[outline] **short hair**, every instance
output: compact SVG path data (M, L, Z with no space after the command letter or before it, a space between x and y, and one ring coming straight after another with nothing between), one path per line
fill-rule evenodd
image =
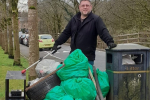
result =
M91 1L89 0L80 0L80 4L82 1L89 1L91 4Z

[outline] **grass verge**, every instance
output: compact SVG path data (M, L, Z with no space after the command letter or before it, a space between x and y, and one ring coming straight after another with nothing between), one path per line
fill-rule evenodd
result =
M14 59L10 59L8 58L8 54L4 54L4 52L2 48L0 46L0 100L5 100L5 79L7 71L20 71L28 67L28 60L22 57L21 58L21 62L22 66L13 66ZM23 90L23 80L10 80L9 83L10 84L9 87L9 91L14 90ZM28 82L28 70L26 73L26 82Z

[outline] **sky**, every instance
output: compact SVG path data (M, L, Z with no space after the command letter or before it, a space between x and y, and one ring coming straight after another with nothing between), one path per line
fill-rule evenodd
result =
M18 10L21 12L25 11L26 13L28 11L28 7L27 2L29 0L19 0L18 3Z
M25 3L26 5L28 0L19 0L20 3Z

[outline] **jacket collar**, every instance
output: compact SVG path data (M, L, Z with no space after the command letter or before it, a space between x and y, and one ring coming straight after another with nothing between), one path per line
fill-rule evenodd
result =
M81 13L79 12L75 15L75 19L80 20L81 18ZM87 17L84 19L92 19L93 18L92 13L93 15L92 10Z
M94 18L93 15L93 13L91 11L90 13L84 20L84 21L81 26L78 30L80 30L83 26ZM76 14L75 17L74 17L77 22L81 20L80 18L81 14L80 12Z

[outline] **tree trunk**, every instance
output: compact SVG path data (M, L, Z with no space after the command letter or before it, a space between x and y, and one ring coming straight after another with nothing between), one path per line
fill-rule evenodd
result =
M3 42L4 48L3 46L4 52L6 55L8 52L8 45L7 32L7 21L6 8L6 0L4 0L3 3L3 16L2 14L3 18L2 21L3 19L3 27L4 25L3 32Z
M8 24L9 37L9 58L15 59L14 58L13 50L13 46L12 33L12 22L10 22L11 24L10 25ZM13 35L14 35L14 34L13 33Z
M31 65L36 62L39 58L39 48L38 35L38 31L37 26L38 28L37 12L37 0L28 0L28 8L29 6L28 13L28 27L30 39L29 40L29 65ZM37 75L36 74L35 69L36 65L32 67L29 69L29 80L31 80L35 79Z
M5 16L4 14L5 18L5 22L4 20L5 25L4 32L4 40L5 42L4 41L5 45L4 43L5 48L5 52L3 53L8 54L8 41L7 28L7 18L6 5L6 0L5 0L4 5L4 12Z
M4 31L2 31L2 45L2 49L5 50L4 42L5 43L4 41L3 43L4 39Z
M9 53L9 58L13 58L12 59L14 58L13 50L13 46L12 33L12 8L11 10L12 5L12 1L10 0L8 0L9 4L8 11L8 25L9 39L9 51L8 49ZM14 34L13 33L13 35L14 35Z
M8 54L8 40L7 31L7 27L4 31L4 37L5 41L4 39L5 43L4 46L5 44L5 52L3 53Z
M18 33L18 9L17 8L18 0L12 0L12 4L13 18L13 26L14 40L14 61L13 65L21 66L20 59L20 48L19 41L18 36L19 38Z
M2 46L2 34L0 30L0 46Z

